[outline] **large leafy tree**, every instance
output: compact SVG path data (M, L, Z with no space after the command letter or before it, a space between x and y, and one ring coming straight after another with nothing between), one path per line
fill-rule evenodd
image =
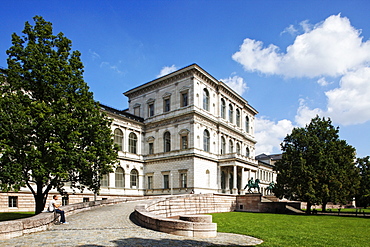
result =
M360 185L360 189L359 189L357 197L356 197L358 205L367 208L370 204L370 156L365 157L357 159L357 165L360 171L360 178L361 176Z
M339 139L339 128L335 128L332 124L330 119L321 118L317 116L304 128L294 128L291 134L286 136L281 146L283 152L282 159L276 163L277 178L277 182L274 193L280 198L284 197L307 202L307 212L309 215L312 204L322 204L324 211L326 206L327 202L344 203L352 199L355 194L359 184L359 180L358 171L355 166L355 149L344 141Z
M99 103L94 101L93 96L83 78L83 65L80 59L80 52L71 50L71 41L61 33L53 35L52 24L39 16L34 18L34 27L26 21L22 38L14 33L12 37L12 45L7 51L8 57L7 62L8 68L3 70L5 80L0 85L0 162L0 187L2 191L17 190L26 185L33 193L36 205L35 212L40 213L44 208L49 191L54 188L63 193L63 187L67 182L72 188L89 189L97 193L100 187L100 180L103 174L110 172L117 157L113 144L110 128L111 121L100 111Z

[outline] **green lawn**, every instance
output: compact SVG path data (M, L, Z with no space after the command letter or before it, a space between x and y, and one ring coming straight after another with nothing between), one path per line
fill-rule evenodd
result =
M33 212L6 212L4 213L0 213L0 221L14 220L17 219L29 217L33 216L36 214Z
M260 246L316 246L354 246L370 246L370 219L366 218L327 216L288 215L280 214L253 213L239 212L231 212L229 213L217 213L213 214L213 222L217 223L219 232L225 232L249 235L265 241Z

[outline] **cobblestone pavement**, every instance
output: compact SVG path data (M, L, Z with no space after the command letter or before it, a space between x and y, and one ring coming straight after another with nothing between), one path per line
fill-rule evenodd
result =
M134 207L139 202L127 202L98 208L72 215L67 217L68 225L55 225L50 230L26 235L8 240L0 240L0 246L83 246L89 247L108 246L204 246L250 246L262 243L262 240L243 235L224 233L218 233L216 238L206 238L208 239L199 238L183 237L151 230L135 225L130 219L130 215L133 211Z

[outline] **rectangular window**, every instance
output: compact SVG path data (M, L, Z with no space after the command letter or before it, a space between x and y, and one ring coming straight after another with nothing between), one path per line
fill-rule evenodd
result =
M169 175L167 174L165 175L163 175L163 182L164 184L163 185L164 189L169 189Z
M188 147L188 136L181 136L181 149L187 149Z
M169 112L170 110L170 98L166 98L165 100L164 98L164 112Z
M181 98L181 106L183 107L188 106L188 93L182 93Z
M67 197L62 197L62 206L65 206L69 204L69 198Z
M154 115L154 103L150 103L148 106L148 113L149 117L155 116Z
M148 188L149 189L153 189L153 176L148 176L148 181L147 179L148 182L148 186L147 184Z
M149 143L149 154L154 154L154 144L153 143Z
M181 173L180 176L180 184L181 188L187 188L187 173Z
M8 207L14 208L18 207L18 196L9 196L8 199Z
M89 198L85 198L87 197L83 198L83 202L89 202Z
M134 115L139 116L140 116L140 107L135 107L134 110Z

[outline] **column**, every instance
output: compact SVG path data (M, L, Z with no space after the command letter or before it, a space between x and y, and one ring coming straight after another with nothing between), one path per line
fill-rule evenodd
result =
M233 167L233 183L232 194L238 194L237 181L237 167L235 164Z

